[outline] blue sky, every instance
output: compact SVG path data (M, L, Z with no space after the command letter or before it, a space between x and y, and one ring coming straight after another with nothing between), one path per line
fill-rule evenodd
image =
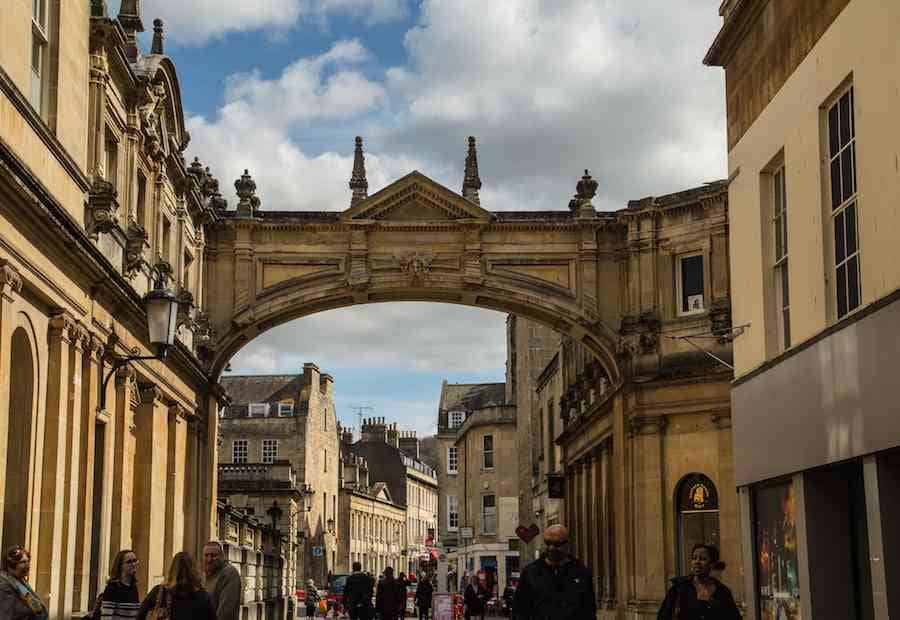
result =
M459 192L468 135L478 137L482 206L490 210L564 209L585 167L601 183L595 205L604 210L622 209L628 200L685 189L726 175L723 73L700 62L721 23L715 4L705 0L260 0L142 0L143 20L149 32L156 16L166 21L166 50L177 65L191 139L187 154L210 166L226 193L245 167L257 182L263 209L340 210L347 208L354 135L364 135L370 194L415 168ZM234 372L293 372L310 360L334 375L339 417L353 423L349 404L375 405L375 413L424 433L433 427L441 378L462 381L503 380L505 356L505 316L491 312L434 304L396 304L349 308L309 317L261 335L234 358Z

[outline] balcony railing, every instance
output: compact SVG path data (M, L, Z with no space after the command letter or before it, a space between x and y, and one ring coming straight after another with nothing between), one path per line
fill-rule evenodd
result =
M285 460L272 463L219 464L218 468L219 484L230 488L242 486L250 486L261 489L290 488L296 487L296 476L290 461Z

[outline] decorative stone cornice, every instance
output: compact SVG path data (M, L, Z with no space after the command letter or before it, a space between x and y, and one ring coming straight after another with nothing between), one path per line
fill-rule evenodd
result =
M634 437L639 435L658 434L663 432L667 424L666 417L662 415L656 416L649 416L633 415L627 422L629 437Z
M65 310L57 310L51 317L49 324L50 326L50 340L60 340L67 344L72 344L74 340L80 337L78 331L79 326L77 320Z
M14 300L16 295L20 293L22 288L22 280L18 269L9 261L5 259L0 259L0 297L10 301Z
M138 386L140 401L143 404L152 404L158 401L162 402L164 394L160 387L151 383L140 383Z
M172 403L168 409L169 420L177 423L180 422L184 422L189 416L188 410L179 403Z

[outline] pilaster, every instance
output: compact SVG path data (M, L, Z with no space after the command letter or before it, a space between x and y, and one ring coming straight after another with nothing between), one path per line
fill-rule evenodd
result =
M83 392L84 345L91 338L81 325L77 325L74 331L69 352L69 371L67 416L69 427L66 449L64 479L65 489L64 503L63 536L64 549L62 559L60 580L58 591L63 597L61 612L66 619L71 616L73 609L73 590L75 578L76 534L80 510L79 495L79 476L81 464L81 445L83 430L81 405Z
M69 361L72 342L75 336L76 322L70 314L61 310L50 319L46 412L43 441L43 457L41 467L41 496L40 522L43 535L38 537L39 545L35 560L37 590L47 605L50 618L59 618L64 601L60 588L63 572L62 568L64 545L63 528L65 501L65 482L66 450L68 432L68 400L70 377Z
M117 487L121 490L121 483L113 475L118 464L116 457L116 439L118 430L116 413L119 407L119 393L118 376L106 386L106 403L112 405L112 411L96 409L97 420L105 421L102 452L103 456L102 481L94 488L101 490L98 497L96 491L93 499L95 503L99 502L100 523L97 530L99 542L97 546L96 573L98 577L98 587L102 582L102 576L107 575L115 553L120 549L130 547L111 547L113 538L112 533L113 495ZM112 368L111 360L103 356L98 370L101 381ZM91 575L95 574L92 566ZM129 482L133 476L128 476Z
M165 523L164 557L168 560L177 552L185 549L184 542L184 498L186 463L185 459L187 426L186 419L187 412L183 407L177 404L172 404L168 409L168 434L167 479L165 501L166 518Z
M139 396L135 382L135 373L129 365L118 369L115 378L115 400L108 399L106 403L115 402L115 408L112 417L112 468L110 502L109 550L111 555L122 549L133 548L132 531L134 464L136 445L135 433L136 429L134 412L139 403Z
M83 361L81 410L80 414L82 433L80 445L80 461L77 498L78 496L74 570L73 605L76 610L89 611L88 600L91 558L91 539L95 509L94 502L94 464L97 412L104 346L97 336L92 335L85 340Z
M138 580L142 595L164 579L166 561L164 544L159 544L165 540L168 444L168 408L162 401L163 395L160 388L152 384L143 384L140 390L140 403L136 417L136 446L134 466L134 492L132 516L132 535L134 551L142 561L139 567Z
M184 549L199 557L200 547L205 541L199 540L197 529L199 525L197 517L200 499L199 488L199 470L198 465L199 443L199 419L196 413L186 418L185 469L185 476L183 500L184 540Z

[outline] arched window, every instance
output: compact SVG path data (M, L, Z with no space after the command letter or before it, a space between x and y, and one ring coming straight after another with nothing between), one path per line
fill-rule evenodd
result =
M25 329L19 326L13 333L11 344L10 382L6 472L3 514L2 550L17 544L22 545L27 544L26 538L30 465L32 437L32 425L35 406L35 366L31 342Z
M677 560L680 574L690 574L691 548L698 543L710 543L719 546L719 506L717 489L708 477L699 473L692 473L684 477L676 488L676 510L678 534Z

